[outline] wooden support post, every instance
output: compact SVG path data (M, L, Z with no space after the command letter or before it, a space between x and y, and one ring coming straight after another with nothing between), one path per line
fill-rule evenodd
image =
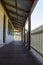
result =
M21 31L21 40L23 43L23 31Z
M24 27L24 45L25 43L25 25Z
M30 50L31 38L31 15L29 15L28 20L28 49Z

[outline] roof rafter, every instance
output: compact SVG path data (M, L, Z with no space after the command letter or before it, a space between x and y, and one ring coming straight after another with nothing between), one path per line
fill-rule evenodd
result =
M14 24L14 28L15 26L18 30L18 28L21 29L22 29L22 26L17 26L19 25Z
M33 0L26 0L24 1L30 2Z
M16 6L14 6L8 3L3 1L5 5L9 6L16 9ZM17 7L17 9L23 12L28 14L29 12Z
M14 12L9 9L7 9L7 11L15 15L23 18L28 18L23 16L22 16Z
M11 17L12 20L16 20L17 22L17 20L22 22L20 23L24 23L25 21L18 19L14 17Z
M12 20L12 21L22 24L23 24L23 22L17 21L13 19Z
M17 17L15 17L14 13L12 16L9 12L10 17L13 18L14 18L18 20L21 21L25 22L27 20L23 18L19 18L17 19Z
M18 25L22 26L24 25L16 21L12 20L13 23Z

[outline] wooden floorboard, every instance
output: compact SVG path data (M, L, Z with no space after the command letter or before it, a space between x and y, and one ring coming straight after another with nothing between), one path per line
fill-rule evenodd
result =
M33 55L31 51L27 50L23 43L19 41L15 41L17 42L13 42L9 44L4 46L5 47L0 48L0 65L42 65L37 58Z

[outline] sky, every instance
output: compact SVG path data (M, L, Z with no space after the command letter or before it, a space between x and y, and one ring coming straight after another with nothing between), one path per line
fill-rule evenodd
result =
M38 27L42 25L43 25L43 0L39 0L31 16L31 30L33 30ZM27 30L28 28L28 22L25 27ZM28 21L28 20L27 19L27 21Z

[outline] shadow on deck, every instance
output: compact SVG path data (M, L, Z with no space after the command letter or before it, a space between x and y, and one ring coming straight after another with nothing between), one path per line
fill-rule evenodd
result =
M22 42L16 41L18 42L13 42L9 44L4 46L5 47L0 48L0 65L42 65L38 59L32 54L32 52L26 49Z

